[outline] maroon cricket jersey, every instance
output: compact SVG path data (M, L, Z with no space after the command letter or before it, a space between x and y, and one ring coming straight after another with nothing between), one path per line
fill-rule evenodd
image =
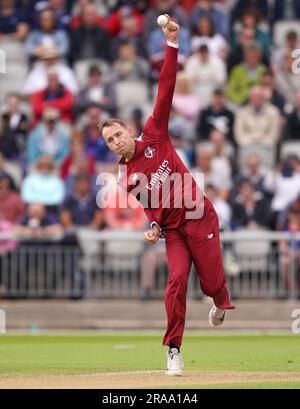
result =
M127 162L122 156L120 163L118 182L120 186L128 192L136 196L144 208L145 212L150 223L155 222L162 228L177 228L190 218L201 218L203 211L203 195L195 181L177 154L168 133L168 125L176 78L178 49L168 44L163 66L160 74L157 99L153 113L147 120L140 137L135 140L135 150L133 158ZM199 211L194 212L197 206Z

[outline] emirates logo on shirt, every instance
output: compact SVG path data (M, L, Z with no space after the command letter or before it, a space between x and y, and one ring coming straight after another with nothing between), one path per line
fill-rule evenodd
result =
M156 149L149 146L145 149L144 153L145 157L149 159L154 157L156 153Z

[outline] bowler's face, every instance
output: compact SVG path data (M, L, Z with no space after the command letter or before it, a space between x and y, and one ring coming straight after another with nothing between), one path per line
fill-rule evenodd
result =
M103 129L102 135L106 143L108 148L115 153L119 155L125 155L131 151L134 143L132 132L130 128L128 129L124 128L119 124L117 123Z

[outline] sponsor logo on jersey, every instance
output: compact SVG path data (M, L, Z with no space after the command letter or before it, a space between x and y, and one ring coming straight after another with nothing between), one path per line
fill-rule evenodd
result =
M154 157L156 153L156 149L149 146L147 146L144 152L145 157L149 159L153 158Z

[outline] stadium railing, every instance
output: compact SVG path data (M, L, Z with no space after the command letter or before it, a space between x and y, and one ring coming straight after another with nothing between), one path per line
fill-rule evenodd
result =
M143 254L146 248L156 248L145 245L142 232L125 231L93 231L85 229L70 232L73 238L76 232L76 241L55 240L37 243L31 241L27 238L26 243L19 241L19 237L10 232L0 233L0 289L2 297L31 298L138 298L141 294L141 280L143 272ZM242 230L233 232L225 232L221 234L224 268L231 293L233 298L297 299L300 295L300 233L278 232L255 230ZM168 276L168 270L166 265L162 267L160 263L156 270L153 282L152 297L163 298ZM197 276L194 270L190 273L188 296L192 298L202 297Z

